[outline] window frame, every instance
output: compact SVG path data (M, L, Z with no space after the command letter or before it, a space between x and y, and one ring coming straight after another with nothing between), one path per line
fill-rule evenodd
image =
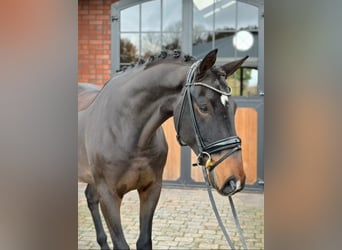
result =
M119 1L111 5L111 43L112 47L111 52L111 75L114 75L120 68L120 45L120 11L127 8L154 0L125 0L123 1ZM249 4L258 7L258 55L257 60L248 59L244 65L248 67L256 67L258 70L258 80L257 91L260 96L263 96L264 92L264 22L263 18L264 8L264 0L237 0L237 1ZM186 0L182 0L182 18L181 45L183 53L192 54L193 7L193 1ZM219 57L217 59L217 64L219 65L227 62L227 58Z

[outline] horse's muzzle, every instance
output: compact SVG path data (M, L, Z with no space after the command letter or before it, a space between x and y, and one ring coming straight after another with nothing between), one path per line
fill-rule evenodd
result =
M209 179L213 187L221 194L225 196L232 195L240 191L244 188L245 184L245 179L246 179L243 167L242 159L241 150L235 152L228 157L219 164L216 168L209 171ZM217 159L221 158L223 154L227 154L225 150L218 155L214 155L212 158L213 162Z

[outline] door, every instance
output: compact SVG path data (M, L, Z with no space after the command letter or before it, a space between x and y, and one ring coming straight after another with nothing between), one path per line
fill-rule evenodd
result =
M157 54L166 49L179 49L198 58L203 57L210 49L219 48L217 64L222 64L249 54L249 58L240 70L226 82L233 89L233 94L238 106L236 117L236 130L242 141L242 150L244 165L247 177L247 189L263 190L263 143L264 97L264 61L263 57L264 43L263 0L242 0L238 1L226 0L157 0L149 1L127 0L117 2L112 5L112 74L138 57L148 56L152 54ZM172 117L163 124L169 146L169 152L163 178L165 185L180 185L184 186L203 185L203 179L201 170L190 166L196 159L188 147L180 147L177 141Z

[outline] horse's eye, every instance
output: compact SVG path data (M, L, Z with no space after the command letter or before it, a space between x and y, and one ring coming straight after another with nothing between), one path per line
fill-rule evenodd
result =
M201 112L206 113L209 111L208 106L205 104L201 105L200 104L199 108Z

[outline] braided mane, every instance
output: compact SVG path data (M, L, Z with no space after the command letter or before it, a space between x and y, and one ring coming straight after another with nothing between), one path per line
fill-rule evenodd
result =
M163 51L158 55L152 55L146 60L142 58L138 58L140 59L135 63L132 63L128 66L124 68L121 70L117 71L117 73L122 72L126 72L126 71L141 65L144 65L145 69L149 68L150 67L163 62L167 60L177 60L182 63L185 62L193 62L197 59L195 57L185 54L182 52L178 50L173 50L175 51Z
M152 55L146 60L142 58L139 58L137 62L133 62L128 66L124 67L123 69L117 70L115 74L105 83L103 87L107 85L112 79L113 78L119 75L128 73L133 69L137 67L144 67L144 70L149 68L160 63L162 63L166 61L176 60L180 63L189 63L194 62L198 59L190 55L185 54L179 50L175 50L173 51L163 51L158 55Z

